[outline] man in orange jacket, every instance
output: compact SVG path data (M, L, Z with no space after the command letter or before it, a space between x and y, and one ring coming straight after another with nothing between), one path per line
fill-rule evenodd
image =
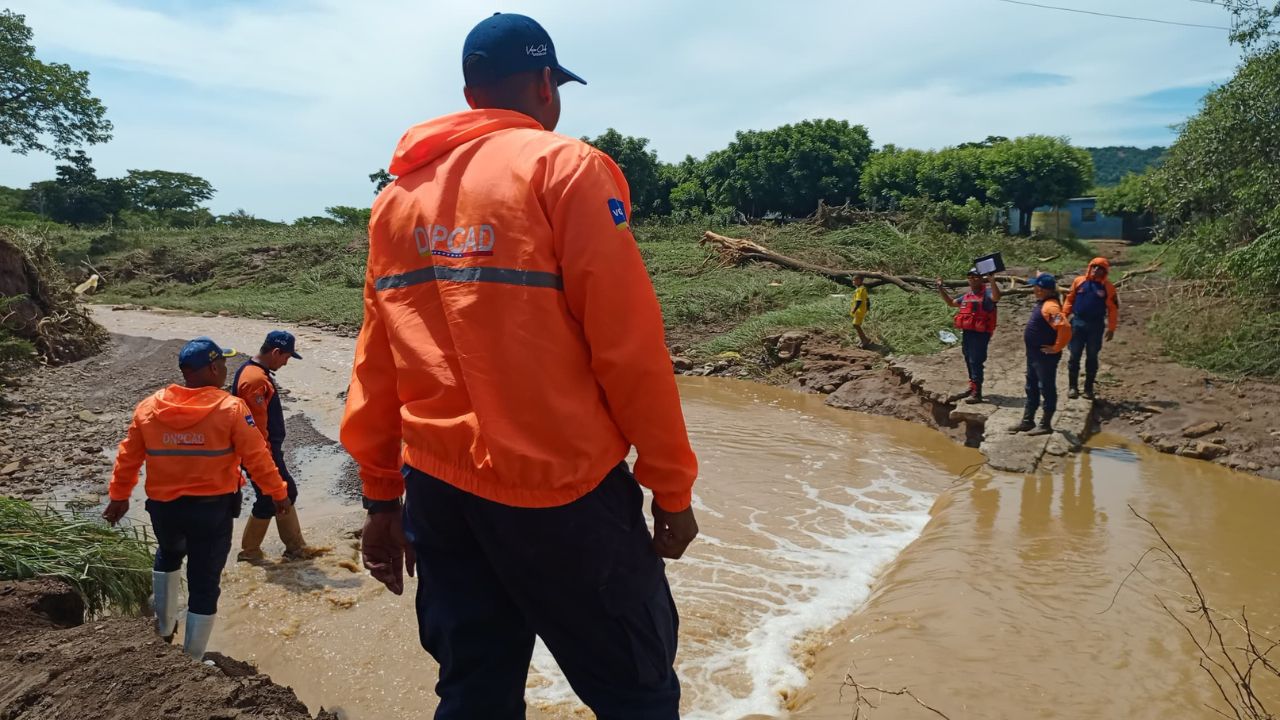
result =
M1113 339L1118 325L1119 306L1118 295L1115 287L1108 278L1110 267L1107 258L1099 257L1091 261L1084 275L1076 278L1062 308L1071 323L1072 335L1068 365L1069 397L1074 399L1079 396L1078 385L1081 355L1086 354L1084 395L1091 400L1095 395L1095 383L1099 362L1098 358L1104 339L1108 342Z
M170 641L176 632L181 566L186 558L189 595L184 651L198 660L203 657L213 627L220 590L220 576L231 547L233 519L239 515L242 463L274 499L278 514L288 514L291 506L284 483L272 462L271 454L245 403L222 390L227 378L226 356L232 354L204 336L186 343L178 358L185 385L170 385L140 402L119 449L109 488L110 501L102 516L114 526L125 514L142 465L146 465L146 505L158 546L153 571L153 591L157 633Z
M403 565L420 574L416 601L421 643L440 663L438 718L524 718L524 687L536 635L543 639L581 699L601 718L677 718L680 692L673 666L678 618L661 558L679 558L698 532L690 502L697 466L689 444L658 304L629 225L629 190L621 171L606 155L578 140L553 133L561 113L559 85L581 79L559 66L550 36L529 17L498 13L474 27L463 45L465 96L472 109L415 125L401 139L389 169L397 178L373 204L364 315L340 438L360 467L367 515L362 540L365 567L396 594L403 592ZM653 537L642 515L642 485L653 491ZM633 446L638 453L633 475L624 460Z

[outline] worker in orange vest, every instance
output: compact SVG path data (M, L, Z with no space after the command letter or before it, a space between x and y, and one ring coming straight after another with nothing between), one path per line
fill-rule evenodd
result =
M291 359L303 359L296 351L296 340L293 334L283 330L274 330L268 333L258 353L247 361L237 370L231 385L231 393L245 401L253 415L255 424L267 441L276 467L286 484L290 503L296 503L297 486L285 462L283 446L286 435L284 411L274 373L286 366ZM261 544L271 523L272 517L276 517L277 531L285 547L284 558L288 560L305 558L315 553L305 543L297 510L277 517L273 500L249 474L256 498L243 531L238 560L254 562L264 559Z
M225 350L206 336L187 342L178 358L185 385L171 385L144 399L135 410L125 438L120 444L109 488L110 501L102 516L113 526L125 515L142 466L146 466L146 507L158 545L152 575L157 634L171 641L177 630L181 566L186 558L189 595L183 651L197 659L203 658L214 623L220 591L220 577L231 547L233 520L240 512L241 465L246 466L274 501L278 515L292 510L286 489L246 403L221 389L227 380L226 357L235 351Z
M609 156L574 138L553 133L561 114L559 85L580 79L560 66L550 37L534 19L497 13L472 29L463 46L463 71L470 108L412 127L401 140L388 170L399 178L382 191L372 208L364 312L340 439L360 467L367 516L362 537L363 564L394 593L404 592L403 567L421 574L416 596L420 641L440 664L437 718L524 718L526 681L536 636L541 637L581 699L601 718L678 718L680 687L674 669L678 619L662 560L679 558L698 532L691 499L697 464L688 439L659 306L629 223L630 201L626 179ZM643 485L652 491L653 537L643 517ZM633 475L625 460L633 446L638 454Z
M1057 374L1063 349L1067 347L1072 335L1072 329L1062 310L1055 277L1047 273L1037 273L1026 282L1032 289L1036 302L1024 331L1024 341L1027 358L1024 416L1020 424L1014 428L1013 432L1024 432L1031 437L1052 434L1052 422L1058 403ZM1039 426L1035 422L1036 412L1043 406L1043 412Z

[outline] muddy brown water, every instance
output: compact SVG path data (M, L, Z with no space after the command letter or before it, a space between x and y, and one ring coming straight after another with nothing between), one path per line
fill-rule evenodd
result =
M1100 437L1056 474L1024 477L983 471L959 480L982 457L933 431L910 423L829 409L818 398L742 382L684 378L680 388L702 469L695 498L703 534L685 559L668 566L682 618L679 669L685 690L685 718L851 718L852 693L840 687L845 676L892 690L905 686L952 718L1219 718L1208 705L1225 708L1198 666L1195 648L1156 600L1180 611L1185 587L1169 565L1151 556L1122 589L1119 583L1156 539L1128 506L1154 520L1182 554L1217 608L1248 611L1253 628L1280 638L1280 484L1128 446L1117 438ZM404 598L388 593L361 572L352 532L363 513L333 492L345 460L337 447L313 447L297 453L301 514L310 542L333 550L311 563L229 566L212 648L255 663L314 708L338 709L346 718L424 718L433 710L436 667L418 644L409 585ZM305 413L330 438L335 434L354 341L297 328L303 361L294 362L279 375L294 399L288 411ZM273 324L251 320L98 310L96 317L115 333L167 339L210 334L222 343L253 347ZM541 646L529 682L530 717L588 717ZM879 697L872 718L936 717L905 699ZM1263 684L1261 693L1280 706L1280 686Z

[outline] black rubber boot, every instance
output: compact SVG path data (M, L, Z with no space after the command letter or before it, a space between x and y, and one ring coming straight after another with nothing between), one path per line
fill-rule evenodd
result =
M1026 432L1032 430L1036 427L1033 419L1024 416L1024 417L1021 423L1012 429L1013 433Z
M1093 383L1086 383L1084 391L1084 397L1090 400L1095 400L1095 389Z
M1078 388L1074 387L1069 388L1068 397L1070 399L1077 399L1080 395Z

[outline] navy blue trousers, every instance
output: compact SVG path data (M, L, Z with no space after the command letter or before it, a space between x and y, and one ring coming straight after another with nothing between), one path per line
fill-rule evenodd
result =
M1027 397L1024 413L1024 420L1033 421L1036 413L1043 403L1044 414L1041 422L1043 426L1049 427L1057 408L1058 396L1056 377L1062 354L1046 354L1037 349L1027 348L1027 366L1025 391Z
M1072 335L1069 346L1068 376L1071 389L1077 387L1081 363L1081 355L1085 354L1085 388L1092 388L1095 382L1099 364L1099 354L1102 347L1106 330L1106 319L1088 320L1075 316L1072 320Z
M164 502L148 499L145 504L157 543L154 570L161 572L173 572L181 569L184 559L187 563L188 607L191 612L206 615L215 614L220 593L220 578L232 544L233 520L239 515L240 503L239 493L205 497L184 497Z
M512 720L525 718L524 694L535 635L543 639L578 696L602 720L677 720L681 688L673 668L679 622L661 559L655 554L642 510L643 493L624 463L584 497L561 507L535 509L511 507L482 499L406 466L405 530L416 551L418 578L416 605L421 645L440 663L436 720Z
M962 334L962 350L966 362L969 380L981 391L984 381L984 373L985 363L987 359L989 346L992 335L988 333L966 330Z
M259 519L269 519L275 517L276 511L273 499L268 495L264 494L260 487L254 482L246 469L246 476L250 477L250 482L255 492L255 499L251 511L252 516ZM271 444L271 451L274 462L287 487L288 497L291 503L296 502L297 494L297 486L285 463L282 446L277 444Z

